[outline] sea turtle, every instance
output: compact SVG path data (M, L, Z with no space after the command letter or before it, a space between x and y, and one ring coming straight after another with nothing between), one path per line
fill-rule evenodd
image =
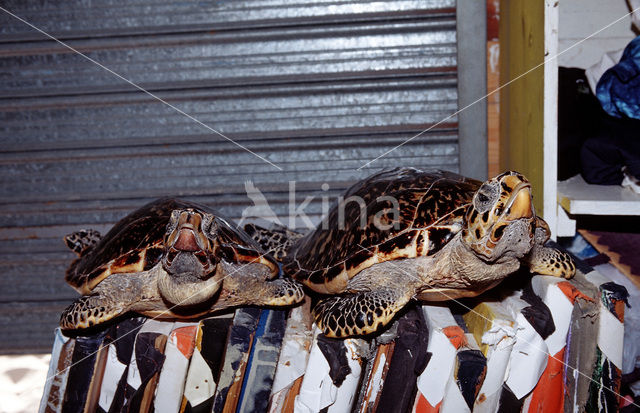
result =
M529 182L520 173L509 171L483 183L444 171L426 172L411 168L400 168L380 172L352 186L346 193L342 201L331 210L327 218L314 230L289 246L282 260L285 272L315 292L324 294L313 309L314 319L328 337L340 337L371 334L386 324L411 300L441 301L477 295L493 287L524 264L533 272L567 278L574 276L575 267L569 255L557 249L544 246L550 235L549 227L543 219L535 215ZM249 228L254 237L267 245L278 238L259 228Z
M258 245L245 233L208 207L183 200L166 198L154 201L131 213L120 221L103 237L93 230L78 231L65 237L66 245L80 255L67 270L66 281L83 295L67 308L61 315L60 324L63 329L87 328L106 321L129 311L160 318L191 318L233 306L244 305L283 306L301 301L305 297L300 285L289 279L276 279L279 272L279 265L269 254L263 253Z

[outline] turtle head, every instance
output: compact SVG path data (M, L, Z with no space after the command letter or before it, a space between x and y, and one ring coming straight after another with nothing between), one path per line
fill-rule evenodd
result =
M162 265L165 272L159 279L159 287L161 295L173 304L188 305L199 303L208 300L220 289L222 275L218 268L219 260L216 253L217 243L215 219L213 215L188 208L173 211L165 233L164 242L165 252L162 259Z
M523 175L513 171L508 171L483 183L474 195L465 217L465 226L462 233L463 242L477 254L487 261L494 261L503 256L508 256L520 258L529 252L533 246L535 233L535 214L532 202L531 188L529 183Z
M168 273L178 276L182 275L200 278L206 278L216 267L217 259L214 253L215 239L215 231L211 214L205 214L189 209L173 211L165 236L165 253L163 259L163 267Z

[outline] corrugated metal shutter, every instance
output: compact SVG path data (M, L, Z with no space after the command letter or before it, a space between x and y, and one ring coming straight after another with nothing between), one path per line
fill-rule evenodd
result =
M277 165L281 171L140 91L118 77L48 38L5 12L0 10L0 221L0 352L48 351L59 313L77 294L63 282L63 273L73 257L60 240L64 234L88 226L104 231L130 211L155 198L172 194L216 206L225 215L238 220L243 209L252 204L243 187L248 179L262 191L280 218L288 215L290 181L295 181L297 206L308 196L315 196L305 210L315 221L321 214L321 196L335 197L353 182L383 167L411 166L459 171L457 119L456 115L363 169L358 167L457 111L456 12L455 0L387 1L357 1L345 2L301 0L293 4L283 0L243 1L89 1L85 0L23 1L4 1L2 7L20 17ZM321 190L321 183L329 183L329 191Z

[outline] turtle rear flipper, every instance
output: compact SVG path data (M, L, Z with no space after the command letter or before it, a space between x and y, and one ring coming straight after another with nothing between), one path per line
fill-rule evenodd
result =
M525 259L525 261L531 272L543 275L549 275L569 279L575 275L576 269L575 265L569 254L560 250L553 248L535 244L531 251Z
M67 235L64 237L64 241L68 248L70 249L80 256L84 255L84 254L100 241L101 235L98 231L91 229L86 229L77 231Z
M286 256L290 248L299 238L303 237L303 235L295 231L290 230L287 228L279 225L275 225L268 229L262 227L251 223L244 225L244 230L253 240L257 241L263 250L273 256L278 260L280 260Z
M402 291L384 290L361 292L339 296L334 296L320 300L314 307L312 311L316 322L326 336L339 338L357 335L366 335L374 332L391 321L397 312L405 306L410 299L410 295Z

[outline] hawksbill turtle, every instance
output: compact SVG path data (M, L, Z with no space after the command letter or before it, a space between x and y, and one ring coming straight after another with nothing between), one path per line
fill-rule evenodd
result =
M263 253L259 246L243 231L208 207L183 200L167 198L154 201L133 212L121 220L102 238L96 230L81 230L65 237L66 245L79 255L66 272L66 281L82 295L63 311L60 321L61 329L74 329L91 327L130 311L153 317L169 319L187 319L239 305L285 306L299 302L304 298L302 287L290 279L277 278L279 271L278 263L269 254Z
M550 237L550 229L546 222L535 214L529 181L518 172L509 171L482 182L444 171L427 172L411 168L400 168L377 173L357 183L346 192L343 202L333 207L328 216L317 228L304 236L290 237L290 231L279 228L267 230L250 224L244 229L264 246L280 248L284 272L322 296L312 310L316 322L328 337L346 337L373 333L391 321L396 313L412 300L442 301L478 295L495 286L523 264L536 273L571 279L575 273L575 265L567 253L544 245Z

